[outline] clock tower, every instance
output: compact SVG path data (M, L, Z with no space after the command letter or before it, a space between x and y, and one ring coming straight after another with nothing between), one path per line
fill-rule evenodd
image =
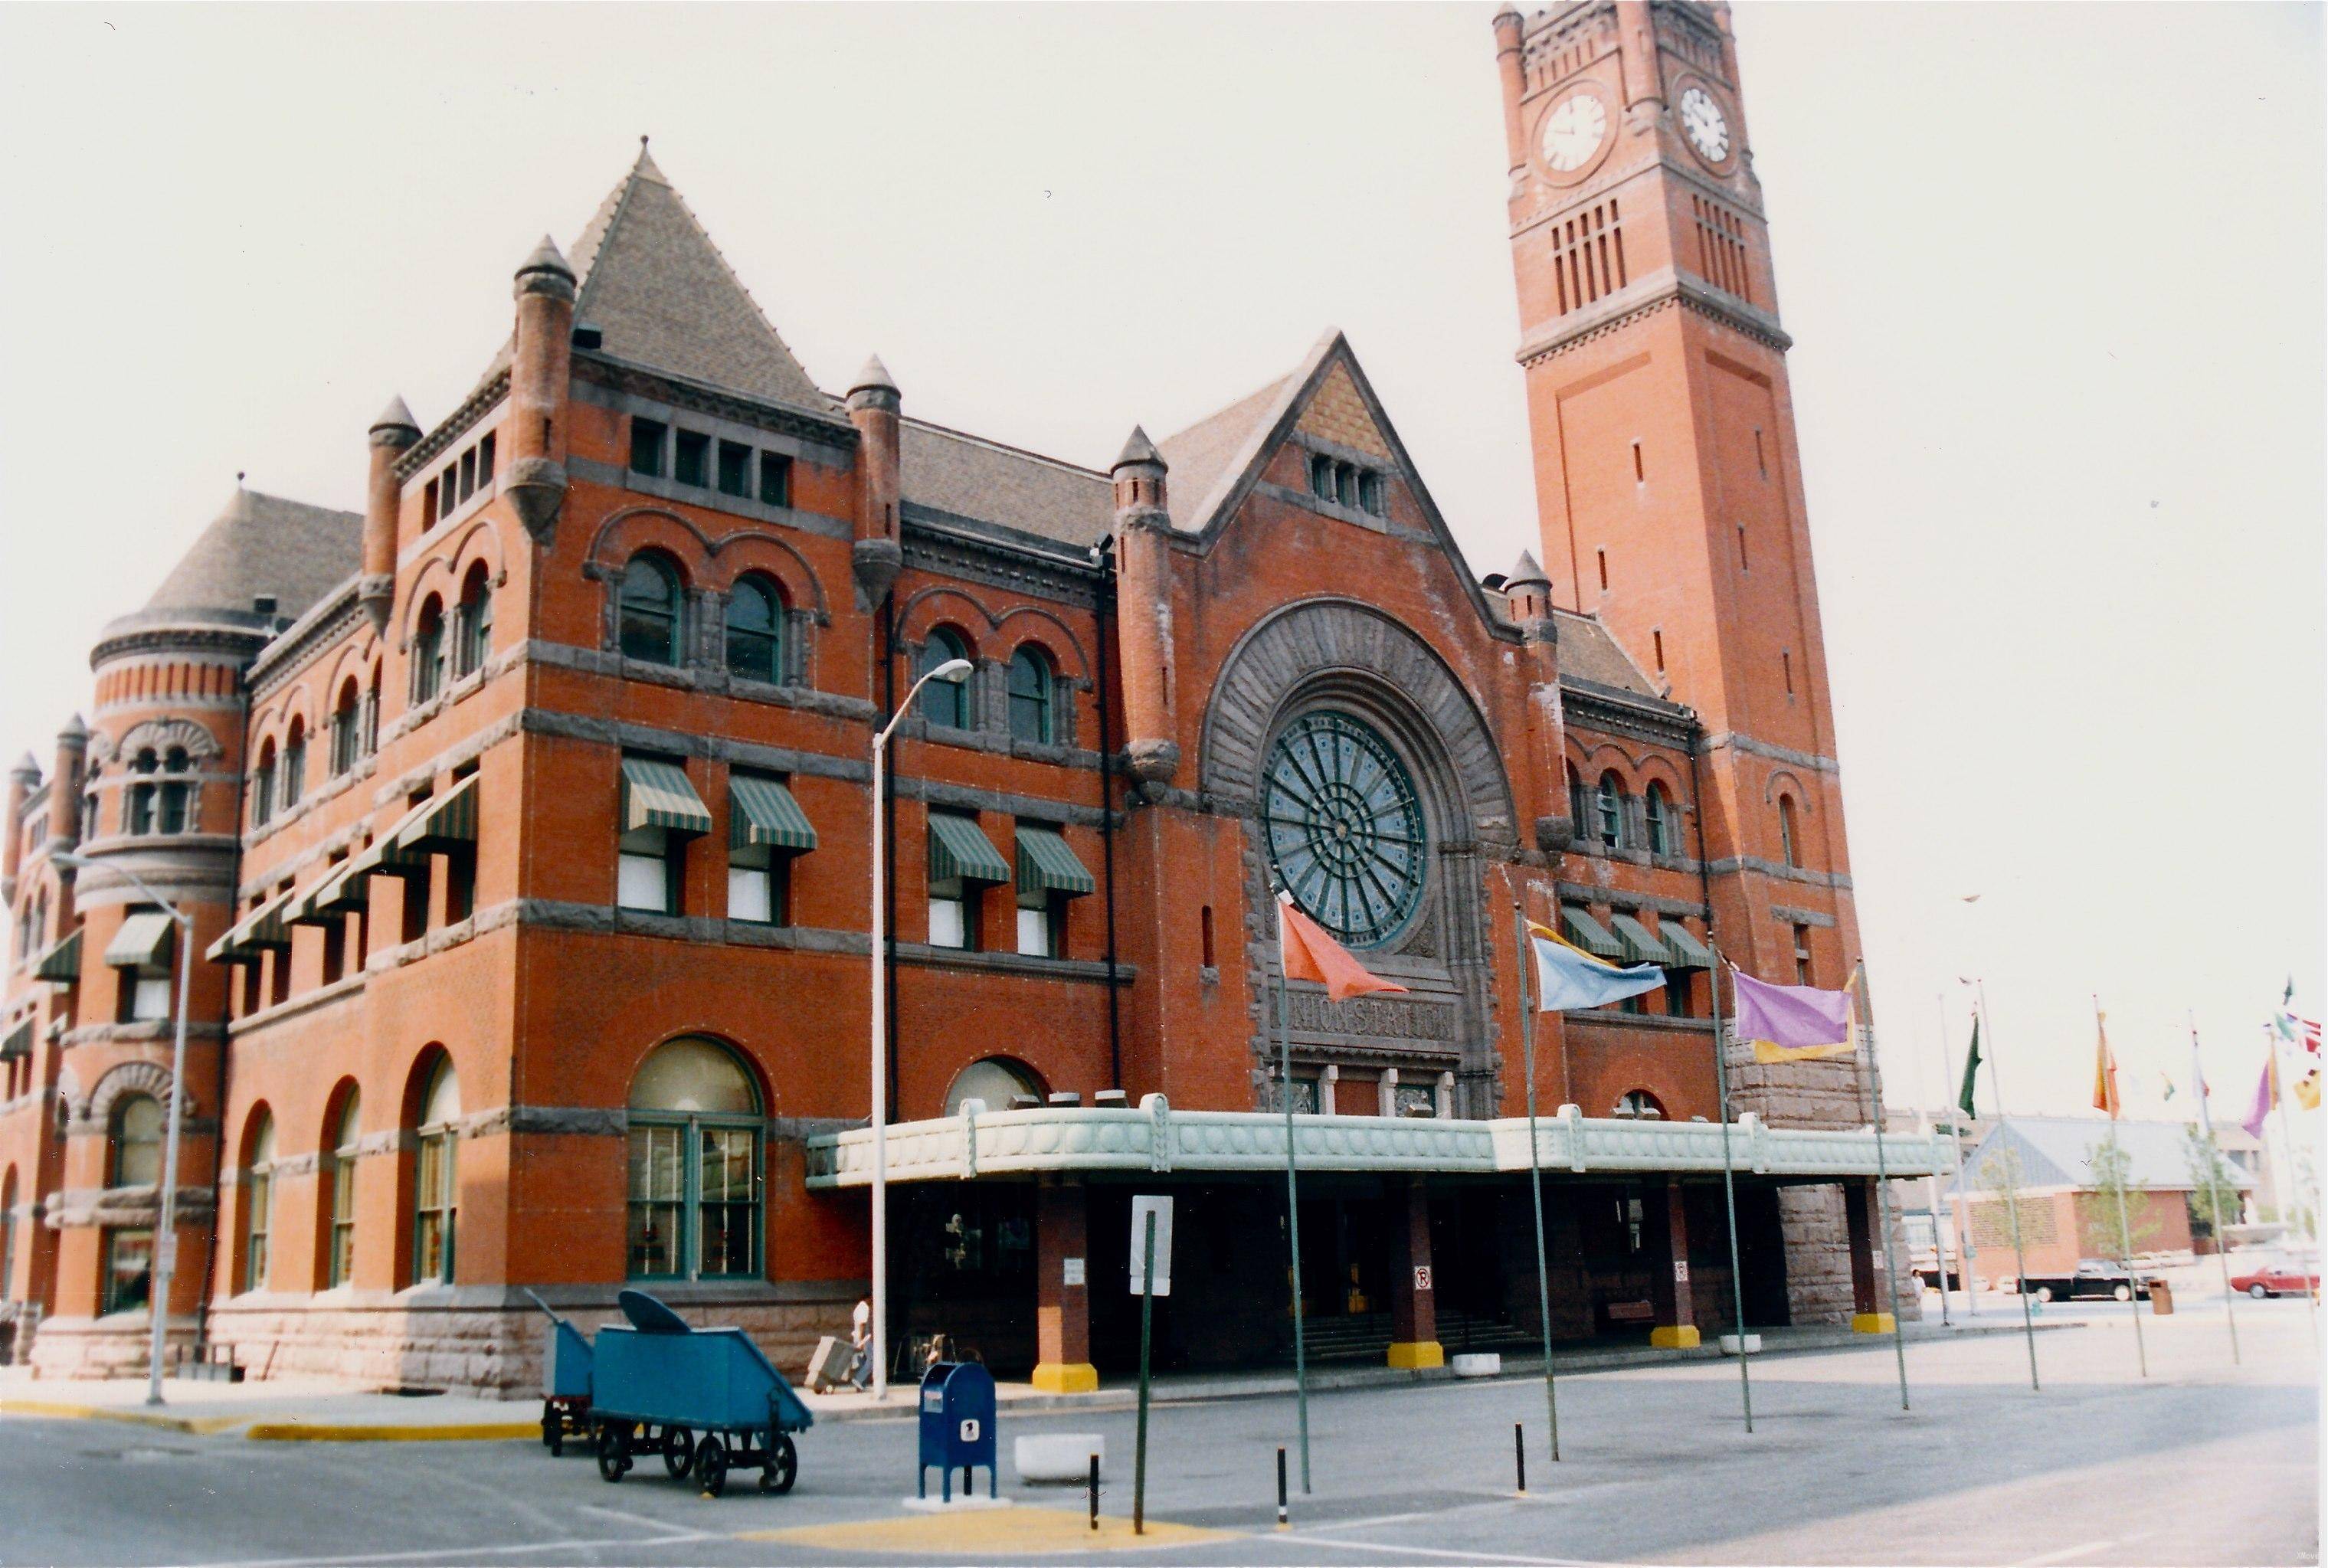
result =
M1728 5L1680 0L1580 0L1525 17L1507 10L1494 21L1504 96L1510 176L1509 212L1544 556L1557 597L1607 624L1642 668L1703 721L1699 790L1718 941L1732 962L1766 980L1840 988L1858 956L1820 621L1766 221L1746 131ZM1856 1120L1845 1063L1741 1070L1743 1103L1775 1122Z

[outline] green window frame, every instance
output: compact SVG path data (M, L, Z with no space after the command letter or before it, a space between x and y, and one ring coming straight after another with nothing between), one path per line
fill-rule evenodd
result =
M661 1106L634 1104L629 1113L625 1269L627 1278L655 1281L755 1279L762 1274L765 1194L763 1120L757 1110L758 1095L731 1052L709 1039L681 1036L657 1052L714 1053L713 1074L731 1075L731 1109L709 1109L697 1094L679 1094ZM648 1085L654 1069L645 1066L634 1096L655 1097Z
M1056 737L1055 674L1048 655L1033 644L1025 644L1014 653L1008 671L1009 727L1013 739L1050 745Z
M352 1282L352 1274L360 1101L352 1091L340 1119L334 1147L328 1159L332 1188L327 1262L326 1288L336 1288Z

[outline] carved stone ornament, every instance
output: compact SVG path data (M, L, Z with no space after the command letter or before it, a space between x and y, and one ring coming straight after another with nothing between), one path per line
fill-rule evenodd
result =
M568 474L563 465L547 457L521 457L513 462L502 489L535 545L546 549L553 539L555 527L568 487Z

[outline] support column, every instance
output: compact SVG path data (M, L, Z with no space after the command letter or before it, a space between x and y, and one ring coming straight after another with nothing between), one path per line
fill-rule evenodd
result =
M1397 1368L1415 1369L1444 1366L1444 1352L1437 1338L1427 1188L1423 1178L1407 1178L1402 1194L1394 1194L1390 1204L1392 1335L1386 1365Z
M1657 1282L1653 1296L1657 1318L1649 1338L1653 1347L1694 1348L1702 1342L1694 1319L1693 1287L1689 1276L1689 1249L1683 1188L1678 1180L1670 1178L1666 1185L1665 1203L1670 1269Z
M1036 1198L1037 1360L1030 1379L1035 1389L1053 1393L1084 1393L1098 1388L1097 1372L1090 1359L1086 1233L1086 1190L1081 1183L1046 1178L1037 1186Z
M1893 1315L1882 1310L1876 1280L1877 1197L1872 1178L1858 1178L1843 1183L1854 1306L1852 1327L1854 1332L1876 1334L1893 1332Z

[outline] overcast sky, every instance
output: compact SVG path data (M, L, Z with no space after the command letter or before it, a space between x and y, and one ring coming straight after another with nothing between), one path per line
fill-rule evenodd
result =
M1486 4L1397 7L128 9L0 9L0 129L12 150L10 220L0 225L0 745L38 755L87 691L86 652L102 622L139 604L247 470L255 489L360 510L367 423L393 391L431 424L471 385L509 327L509 274L545 229L568 245L651 131L655 155L821 385L836 390L878 349L915 414L1097 465L1138 420L1160 437L1282 373L1329 324L1347 331L1478 573L1535 541L1505 219L1502 124ZM1835 690L1854 876L1894 1103L1939 1097L1938 995L1961 1052L1964 975L1983 974L2015 1105L2079 1110L2090 1092L2093 991L2099 991L2136 1111L2156 1105L2161 1068L2187 1084L2186 1008L2204 1036L2220 1121L2248 1102L2261 1059L2258 1030L2290 974L2316 1018L2323 983L2323 14L2308 5L1741 5L1736 14L1748 127L1771 221Z

